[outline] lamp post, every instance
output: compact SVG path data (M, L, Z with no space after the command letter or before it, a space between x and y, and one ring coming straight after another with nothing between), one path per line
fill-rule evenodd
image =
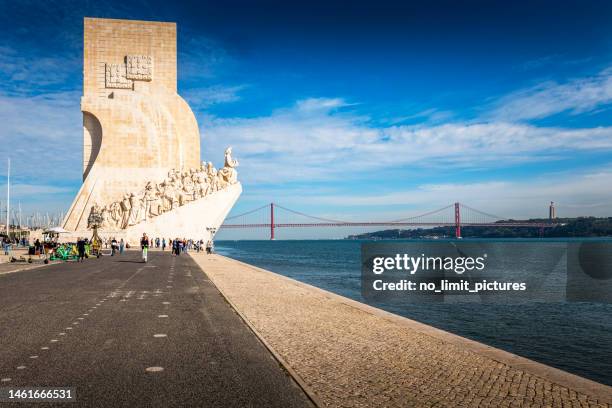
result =
M206 227L206 229L209 233L210 235L210 239L212 240L217 231L217 228L213 227Z
M208 242L206 243L207 253L208 254L212 254L214 250L214 236L217 232L217 228L211 227L206 227L206 230L210 233L209 237L210 247Z

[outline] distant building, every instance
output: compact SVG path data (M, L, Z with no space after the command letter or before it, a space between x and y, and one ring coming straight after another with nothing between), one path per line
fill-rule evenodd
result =
M549 211L549 220L553 220L557 218L556 213L556 209L553 201L550 202Z

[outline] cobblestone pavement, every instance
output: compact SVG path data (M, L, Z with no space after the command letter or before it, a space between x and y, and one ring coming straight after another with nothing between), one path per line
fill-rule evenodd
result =
M585 380L533 362L528 362L545 370L535 374L531 370L518 368L490 357L491 353L481 353L414 328L420 324L401 318L388 318L372 312L368 306L361 307L353 301L224 257L193 254L194 258L214 283L268 344L301 379L324 405L336 407L610 407L612 388ZM558 384L590 383L595 391L589 395ZM559 377L559 373L566 381L555 382L546 377ZM517 363L524 367L527 360L517 357ZM487 348L502 355L512 356L508 353ZM550 369L551 375L540 375ZM446 333L447 337L460 338Z

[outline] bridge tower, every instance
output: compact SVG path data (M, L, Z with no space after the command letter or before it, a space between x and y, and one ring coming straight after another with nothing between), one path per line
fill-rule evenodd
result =
M461 203L458 202L454 203L455 215L455 228L456 238L459 239L461 238L461 225L460 208L460 204Z
M270 203L270 240L274 240L275 238L274 233L275 233L274 214L274 203Z

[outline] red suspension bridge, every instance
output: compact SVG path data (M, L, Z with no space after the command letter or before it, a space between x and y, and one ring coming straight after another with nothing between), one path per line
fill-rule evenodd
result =
M559 225L558 223L548 222L515 221L478 210L458 202L447 206L415 216L389 221L352 221L332 219L310 215L284 207L274 203L267 204L258 208L227 218L221 229L260 228L269 229L271 241L275 238L275 229L280 228L344 227L433 227L438 226L455 228L455 236L461 239L461 227L516 227L545 229Z

